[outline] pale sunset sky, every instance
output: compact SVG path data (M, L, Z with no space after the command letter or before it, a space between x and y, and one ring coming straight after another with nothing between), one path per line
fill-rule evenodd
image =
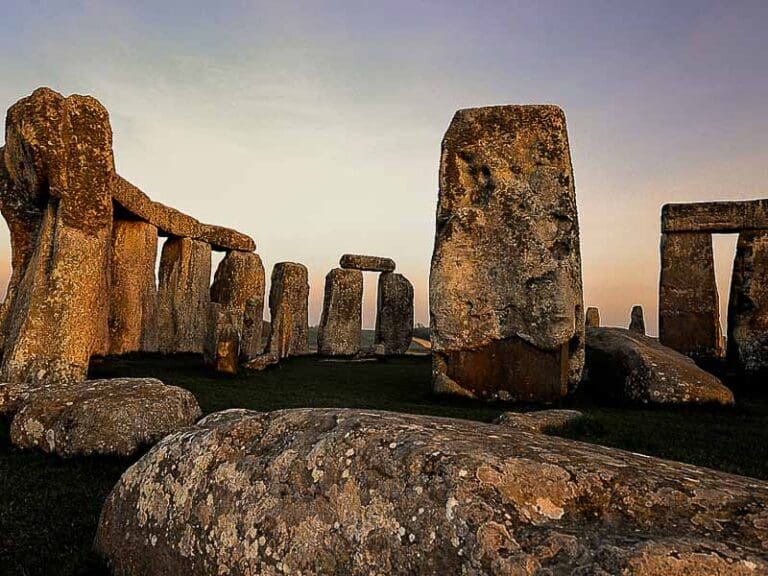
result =
M650 332L656 333L660 207L666 202L768 197L768 1L752 1L435 1L337 2L242 1L3 1L0 17L0 102L5 108L43 84L63 93L93 94L110 110L117 170L153 198L208 222L233 227L254 237L269 274L275 261L304 262L311 274L311 323L319 319L324 277L345 251L392 257L416 288L416 321L428 324L428 272L433 243L440 141L456 109L496 104L555 103L566 111L579 208L585 304L599 307L604 325L627 325L632 304L643 304ZM735 237L715 238L719 288L726 302ZM7 227L0 227L0 280L7 281L10 251ZM372 327L375 314L375 278L367 278L364 325Z

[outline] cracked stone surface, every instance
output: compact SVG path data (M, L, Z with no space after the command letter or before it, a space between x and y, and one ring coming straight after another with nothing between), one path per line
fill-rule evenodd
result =
M238 409L217 413L164 439L123 474L102 508L95 546L117 576L148 574L357 574L520 574L679 575L756 575L768 572L768 483L617 450L490 424L372 411L336 409L300 409L263 413Z

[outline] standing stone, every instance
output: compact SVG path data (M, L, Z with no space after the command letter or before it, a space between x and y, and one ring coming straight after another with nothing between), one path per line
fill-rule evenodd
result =
M431 330L433 357L433 389L477 397L545 401L558 399L580 380L584 357L584 318L578 224L576 202L564 112L554 106L500 106L457 111L443 141L439 181L440 187L430 281Z
M383 272L391 272L395 270L396 265L394 261L390 258L365 255L349 254L344 254L340 259L340 267L346 269L354 269L366 271Z
M85 96L65 97L51 90L42 88L12 106L7 112L0 201L0 208L10 227L14 271L4 309L3 335L4 349L0 376L4 381L29 382L65 382L85 379L90 355L106 348L109 286L109 259L113 210L109 184L114 174L111 127L106 109L95 99Z
M600 318L599 309L596 307L588 307L586 312L585 327L590 328L600 327Z
M384 355L395 355L404 354L409 348L413 334L414 316L414 294L413 287L409 280L401 274L386 272L380 274L378 283L376 324L375 331L375 346L383 346Z
M764 374L768 368L768 232L762 231L742 232L739 236L733 269L728 314L728 364L741 374L752 377Z
M244 359L249 358L261 353L261 323L263 319L263 312L265 288L265 270L259 255L251 252L229 251L222 260L217 268L211 288L211 301L219 303L229 308L235 315L236 325L242 336L241 353Z
M157 228L150 224L139 220L121 220L114 220L112 235L112 253L109 331L109 354L122 354L136 351L157 352L157 336L156 315L157 293L155 274L158 238Z
M269 341L267 348L269 354L278 359L290 356L308 354L308 308L309 288L307 268L301 264L290 262L281 262L274 265L271 280L271 287L269 299L269 303L271 318L271 329Z
M723 341L719 317L719 301L715 277L712 242L710 233L686 232L661 235L661 269L659 307L659 340L662 344L689 356L698 362L707 363L721 359L723 355Z
M211 301L209 308L207 334L204 351L204 362L218 372L236 374L238 370L240 354L240 333L238 328L239 316L238 312L224 305Z
M159 271L158 306L157 314L159 351L163 353L202 353L207 335L208 308L210 303L211 248L209 244L188 238L169 237L163 245Z
M334 268L326 275L323 308L318 331L318 352L323 355L332 356L350 356L359 352L361 341L363 281L362 271L356 270L347 270L340 268Z
M631 311L631 319L629 327L630 331L640 334L645 335L646 331L644 319L644 314L642 306L638 305L634 305Z

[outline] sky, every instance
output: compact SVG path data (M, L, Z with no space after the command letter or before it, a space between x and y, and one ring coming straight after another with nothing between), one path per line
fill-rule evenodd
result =
M643 304L650 333L656 332L659 265L659 215L663 203L768 197L768 1L587 1L395 1L377 2L197 1L4 1L0 21L0 104L7 107L39 86L97 97L110 111L117 171L154 198L207 222L236 228L254 237L268 273L276 261L299 261L311 271L310 322L316 324L321 310L324 277L345 251L390 256L415 286L416 321L428 324L428 273L433 244L440 142L456 109L486 105L557 103L567 115L580 219L585 305L599 307L604 325L627 325L632 304ZM722 307L726 303L735 237L715 237L716 265ZM375 317L375 276L367 273L363 325L372 327ZM0 281L8 277L10 251L7 228L0 226Z

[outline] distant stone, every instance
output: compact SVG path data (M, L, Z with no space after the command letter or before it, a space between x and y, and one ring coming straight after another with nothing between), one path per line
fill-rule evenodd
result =
M118 219L113 222L109 328L109 354L121 354L138 351L153 352L157 351L157 326L156 322L157 290L155 276L158 243L157 228L143 221Z
M642 306L638 305L634 305L631 311L631 318L629 328L630 331L635 332L639 334L645 335L646 331L644 319L644 314Z
M209 307L208 324L206 344L204 350L204 362L218 372L229 374L236 374L239 368L240 348L240 331L238 325L238 312L224 305L212 302Z
M255 371L261 371L271 366L278 364L280 358L268 353L267 353L256 356L245 363L244 368Z
M588 307L586 312L585 327L590 328L596 327L600 327L600 318L599 309L596 307Z
M510 428L531 432L548 433L549 431L556 430L579 420L583 418L583 414L577 410L556 409L527 412L523 413L519 412L505 412L498 417L493 423Z
M586 366L589 379L587 385L592 389L595 396L608 400L633 403L676 404L711 404L732 405L734 401L733 393L714 376L698 367L692 359L660 344L657 340L631 331L619 328L589 328L586 333Z
M113 573L125 576L152 574L209 575L281 574L493 575L573 574L659 576L753 576L768 573L767 547L768 482L605 447L491 424L385 412L327 408L283 410L269 413L233 410L213 414L181 433L167 437L123 474L103 505L94 545Z
M768 230L768 198L757 200L685 203L681 204L666 204L662 209L662 233L687 232L732 233L747 230Z
M188 238L169 238L163 246L159 270L158 309L158 330L159 350L163 353L203 352L207 334L210 297L209 286L211 274L211 248L209 244Z
M323 308L318 329L318 351L321 355L332 356L351 356L360 351L362 326L362 313L363 279L361 271L335 268L326 275Z
M413 334L414 318L414 291L411 282L401 274L386 272L379 275L378 284L377 309L375 332L375 345L381 345L383 355L395 355L404 354L409 348Z
M583 364L584 316L578 219L565 116L557 106L498 106L457 111L443 140L435 241L430 278L431 332L435 389L464 388L471 396L528 401L551 401L561 397L580 381Z
M269 301L271 320L271 330L267 350L268 354L280 359L290 356L308 354L309 350L308 337L308 308L309 288L307 268L301 264L290 262L282 262L274 265L271 280L271 287Z
M344 254L340 260L340 267L346 269L354 269L366 271L383 272L393 272L396 266L395 262L389 258L364 255L348 254Z
M746 231L739 234L732 276L728 315L728 363L739 373L750 378L768 374L768 232Z
M189 391L173 386L167 386L158 380L150 378L118 378L107 380L94 380L39 390L31 394L16 413L11 424L10 435L12 443L19 448L36 448L65 457L96 454L125 456L154 443L169 434L196 421L202 413L194 397Z
M243 362L255 357L263 353L264 347L263 341L265 332L269 329L268 323L263 322L264 298L260 298L249 299L246 303L243 315L243 321L240 356Z

